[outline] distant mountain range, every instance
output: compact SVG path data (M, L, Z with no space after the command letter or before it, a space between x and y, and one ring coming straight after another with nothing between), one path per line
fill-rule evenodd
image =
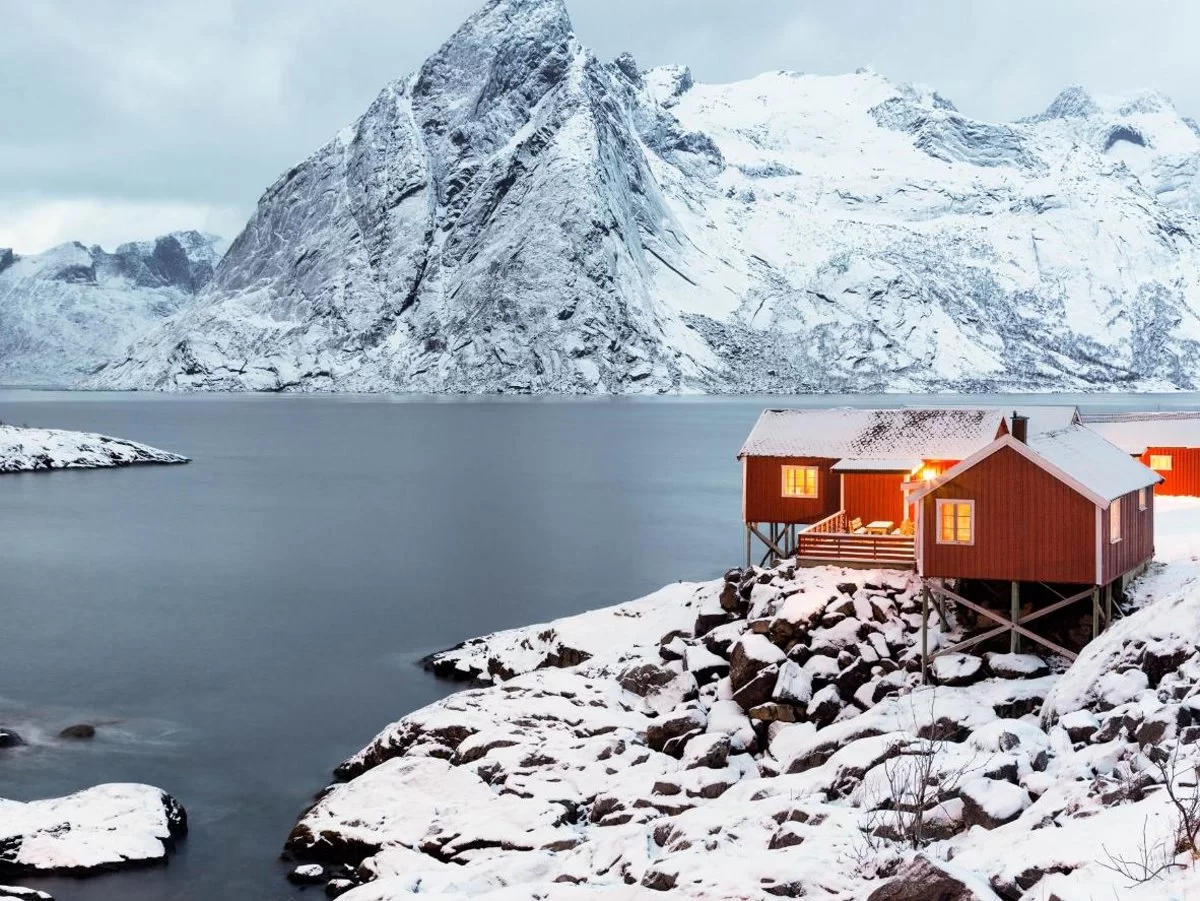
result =
M891 82L872 71L829 77L776 72L728 85L697 84L685 67L640 68L630 56L602 63L577 40L562 0L492 0L412 75L387 85L363 116L269 187L248 224L195 299L181 288L179 306L84 384L110 388L476 392L749 392L1020 389L1197 388L1200 375L1200 129L1155 92L1108 99L1070 87L1040 115L1002 125L971 119L934 91Z
M35 255L21 256L6 248L0 248L0 384L69 385L111 360L114 354L174 313L209 283L226 244L215 236L189 231L174 233L151 241L123 244L112 253L77 243L64 244Z

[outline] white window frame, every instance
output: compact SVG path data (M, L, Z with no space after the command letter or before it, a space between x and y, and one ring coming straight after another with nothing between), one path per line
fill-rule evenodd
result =
M1169 454L1151 454L1149 457L1149 468L1157 472L1170 472L1173 468L1173 455Z
M781 470L781 496L785 498L798 499L817 499L819 495L820 475L820 467L811 465L782 465ZM813 475L813 493L793 493L788 491L788 475L790 471L811 471ZM807 476L802 481L807 483Z
M1122 541L1122 522L1121 499L1119 498L1111 502L1108 513L1109 521L1110 544L1114 544Z
M1147 488L1143 488L1139 490L1138 498L1139 506L1139 511L1143 512L1147 510L1148 503L1147 502Z
M937 544L952 546L971 546L975 545L976 531L975 500L971 499L937 499L936 507L935 535ZM954 505L968 505L970 510L970 541L944 540L942 527L943 521L943 507ZM955 530L957 533L957 523Z

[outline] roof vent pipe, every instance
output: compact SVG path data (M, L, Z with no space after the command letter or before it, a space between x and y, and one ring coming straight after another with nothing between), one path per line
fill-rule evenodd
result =
M1027 443L1028 431L1028 416L1019 415L1014 409L1011 419L1011 434L1014 439L1023 443Z

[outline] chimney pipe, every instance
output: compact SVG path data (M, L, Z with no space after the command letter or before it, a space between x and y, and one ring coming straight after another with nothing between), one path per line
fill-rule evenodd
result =
M1028 416L1019 415L1014 409L1011 419L1011 434L1014 439L1023 443L1027 443L1028 431Z

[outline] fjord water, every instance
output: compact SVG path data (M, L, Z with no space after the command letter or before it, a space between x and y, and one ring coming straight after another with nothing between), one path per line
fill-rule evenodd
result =
M673 580L712 578L741 559L739 446L763 405L895 405L924 401L908 396L783 399L528 400L246 396L170 396L2 391L0 421L110 433L190 455L191 465L0 476L0 721L31 739L28 748L0 753L0 797L27 799L63 794L106 780L149 782L177 795L189 811L192 832L167 867L77 880L30 880L67 901L144 901L293 898L277 856L288 828L333 767L388 723L457 687L433 680L416 665L424 654L482 632L531 623L639 596ZM1037 398L1119 408L1200 408L1198 396ZM67 743L52 736L74 721L101 724L93 743ZM979 398L1011 408L1028 398Z

